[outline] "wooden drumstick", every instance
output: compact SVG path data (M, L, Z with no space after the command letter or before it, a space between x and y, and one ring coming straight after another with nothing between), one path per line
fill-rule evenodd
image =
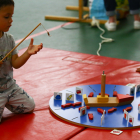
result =
M39 23L26 37L21 40L22 41L18 43L6 56L1 60L0 59L0 64L4 63L3 62L6 58L7 57L21 44L29 35L41 25L41 23ZM49 36L50 36L49 32L46 30Z

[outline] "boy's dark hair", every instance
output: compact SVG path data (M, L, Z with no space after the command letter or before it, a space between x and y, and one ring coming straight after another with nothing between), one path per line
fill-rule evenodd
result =
M14 1L12 0L0 0L0 9L5 6L12 5L14 6Z

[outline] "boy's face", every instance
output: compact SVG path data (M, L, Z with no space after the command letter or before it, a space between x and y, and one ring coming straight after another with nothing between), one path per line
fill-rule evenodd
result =
M10 5L6 6L4 6L0 8L0 33L9 31L10 26L11 27L13 20L12 21L12 16L14 13L14 6Z

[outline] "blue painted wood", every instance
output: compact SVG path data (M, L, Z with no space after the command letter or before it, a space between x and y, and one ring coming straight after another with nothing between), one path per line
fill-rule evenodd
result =
M117 111L116 111L112 113L106 113L105 118L101 127L101 118L102 114L98 113L97 110L98 107L91 107L88 111L87 109L87 114L83 116L80 116L79 107L81 106L75 107L70 107L63 109L61 107L62 104L70 103L70 102L65 100L66 99L65 97L66 93L74 93L75 97L74 98L74 102L71 102L72 104L73 103L81 101L83 106L85 105L83 100L82 95L77 95L76 92L76 87L74 87L60 91L62 94L62 101L58 100L54 100L54 97L51 97L49 104L52 111L63 119L64 117L64 119L74 123L85 125L89 127L95 127L114 128L126 128L130 127L139 126L140 124L140 114L138 114L138 105L140 102L140 92L135 92L134 97L134 101L130 104L117 107ZM114 90L118 92L120 94L129 94L130 90L130 87L126 86L118 85L106 85L105 92L106 93L110 95L110 97L113 97L113 92ZM101 91L101 85L99 84L95 84L97 85L89 85L79 86L77 87L83 88L83 94L85 94L88 96L90 92L93 92L95 98ZM134 122L133 126L126 120L125 120L123 116L124 116L123 109L127 108L125 107L132 107L132 110L130 111L129 112L130 115L134 117ZM94 118L93 120L89 120L88 115L88 113L93 113ZM113 107L99 107L101 108L107 112L107 110Z

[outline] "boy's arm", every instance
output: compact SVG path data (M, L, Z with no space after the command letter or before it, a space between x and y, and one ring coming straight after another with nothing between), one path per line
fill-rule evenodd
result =
M33 45L33 39L31 39L31 41L27 50L19 57L18 54L13 55L12 58L12 66L16 69L17 69L24 65L30 57L31 55L35 54L40 51L40 48L41 50L43 46L42 42L40 45Z
M30 56L32 56L27 53L27 49L26 52L19 57L18 54L13 55L12 58L12 66L16 69L17 69L24 65L30 57Z

